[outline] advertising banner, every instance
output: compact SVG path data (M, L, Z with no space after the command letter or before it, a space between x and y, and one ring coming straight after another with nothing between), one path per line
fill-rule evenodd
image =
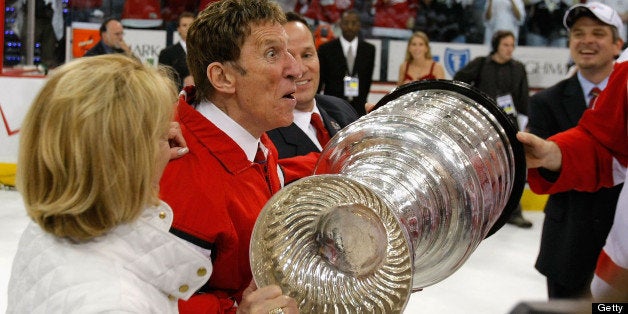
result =
M71 36L68 36L69 40L72 44L67 46L72 46L72 53L71 58L80 58L90 49L100 41L99 24L89 23L73 23L71 30Z

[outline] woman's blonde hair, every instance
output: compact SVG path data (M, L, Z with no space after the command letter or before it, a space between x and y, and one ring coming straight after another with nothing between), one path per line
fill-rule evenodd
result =
M414 38L418 38L422 39L425 43L427 48L427 50L425 54L425 58L430 61L432 58L430 43L429 38L427 34L421 31L415 31L408 40L407 43L406 53L405 57L405 61L409 62L413 60L413 56L411 54L409 50L410 46L410 44Z
M115 226L136 219L144 206L156 204L158 200L156 182L156 163L158 155L159 140L166 137L176 101L176 90L171 80L156 69L143 66L138 60L114 54L77 59L55 70L37 96L28 112L22 125L18 159L17 186L23 197L28 215L45 230L59 237L64 237L79 241L102 235Z

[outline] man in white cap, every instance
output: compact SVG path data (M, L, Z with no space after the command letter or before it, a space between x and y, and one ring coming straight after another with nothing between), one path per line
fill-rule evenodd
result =
M544 140L529 133L521 132L517 133L517 139L524 144L529 175L528 180L533 191L545 193L555 193L575 188L584 191L594 192L603 187L615 186L625 181L628 171L628 113L628 61L616 63L609 79L608 85L595 102L595 106L584 113L577 126ZM614 221L605 245L598 259L594 277L591 286L591 291L595 302L628 302L628 185L624 185L618 201ZM539 173L542 168L553 171L560 175L555 180L547 181ZM622 307L613 307L613 312L622 313Z
M623 42L620 35L623 25L616 11L600 2L573 5L564 16L564 25L569 31L569 50L577 68L576 74L530 97L528 116L528 128L530 132L544 139L576 126L585 110L595 101L596 95L605 88L617 57L620 53ZM598 257L611 227L621 186L616 186L589 193L572 190L551 195L545 207L545 217L539 254L535 267L547 278L548 298L586 298L591 296L589 288ZM547 181L554 181L559 173L543 169L538 171Z

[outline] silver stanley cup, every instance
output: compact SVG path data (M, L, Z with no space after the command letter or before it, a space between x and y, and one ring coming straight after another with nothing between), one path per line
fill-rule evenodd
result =
M399 88L382 99L373 111L345 128L334 136L322 152L314 175L292 183L273 196L262 210L253 231L250 256L254 278L258 286L277 284L298 302L303 313L399 313L403 311L411 293L441 281L456 271L470 256L482 240L502 227L519 201L525 182L525 160L522 146L515 138L516 128L508 117L489 97L461 82L438 80L409 83Z

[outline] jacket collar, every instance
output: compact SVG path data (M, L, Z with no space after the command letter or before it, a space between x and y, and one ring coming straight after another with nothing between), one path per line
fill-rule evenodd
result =
M229 172L233 174L237 174L255 165L247 158L245 153L234 140L201 114L189 103L190 99L190 95L194 95L194 91L189 89L181 92L177 109L178 118L185 126L190 131L190 135L195 137L201 145L209 151L223 166ZM267 160L276 160L277 152L269 137L264 132L259 141L268 149Z

